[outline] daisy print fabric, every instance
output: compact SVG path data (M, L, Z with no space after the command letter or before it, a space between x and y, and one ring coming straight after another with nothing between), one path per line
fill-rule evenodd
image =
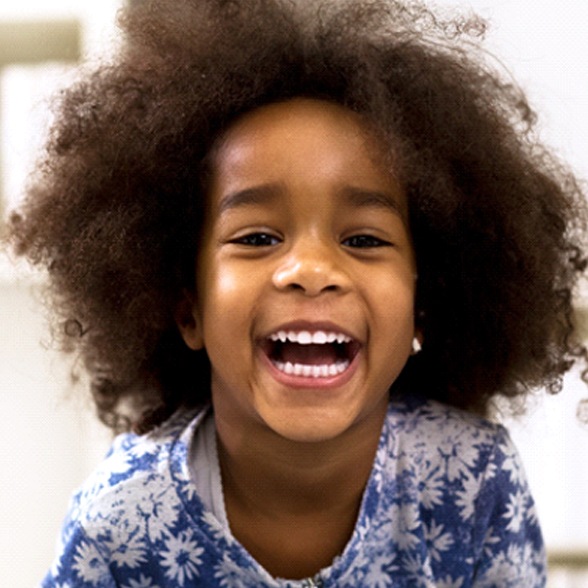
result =
M41 584L42 588L94 588L235 587L299 588L312 586L386 588L390 587L441 588L539 588L545 586L545 554L535 509L518 455L505 428L434 402L410 400L390 404L356 526L344 552L312 579L294 580L272 578L203 505L190 477L188 460L190 443L206 412L178 415L147 436L125 435L118 437L104 462L73 499L63 528L57 560Z

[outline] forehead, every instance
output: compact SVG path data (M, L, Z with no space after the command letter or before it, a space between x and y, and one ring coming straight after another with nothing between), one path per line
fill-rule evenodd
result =
M235 164L245 156L261 152L264 147L270 150L287 147L287 151L291 154L297 146L302 145L306 151L309 160L319 152L323 157L330 151L344 151L346 156L359 158L369 156L370 159L382 159L385 151L384 145L377 140L365 121L355 112L338 104L322 100L305 98L295 98L287 101L265 105L243 115L227 128L211 151L213 165Z
M223 139L234 139L252 133L278 131L299 131L301 126L306 127L310 131L318 127L324 132L328 129L333 132L337 129L341 132L364 137L369 135L367 125L356 112L336 103L323 100L308 98L295 98L285 101L267 104L244 114L231 124L224 134Z
M403 203L404 199L400 185L395 176L385 147L360 115L340 105L316 99L297 98L288 101L266 105L243 115L226 130L217 142L210 155L211 193L213 208L227 193L268 185L281 186L286 190L313 190L317 195L328 187L333 191L357 188L393 194L392 198Z

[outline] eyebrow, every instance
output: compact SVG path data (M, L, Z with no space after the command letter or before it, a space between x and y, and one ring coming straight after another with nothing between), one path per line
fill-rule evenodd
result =
M379 208L385 211L391 212L399 216L404 220L406 216L406 212L396 196L389 193L349 186L345 186L338 191L344 202L355 208ZM236 191L228 194L222 198L219 204L219 216L230 210L243 207L268 204L276 200L284 191L283 187L276 183L257 186Z
M341 196L352 206L358 208L378 208L398 215L404 220L406 216L406 212L399 199L390 193L347 186L340 190Z
M219 204L219 215L229 210L246 206L265 204L275 200L279 194L284 190L277 184L266 184L240 190L228 194L222 198Z

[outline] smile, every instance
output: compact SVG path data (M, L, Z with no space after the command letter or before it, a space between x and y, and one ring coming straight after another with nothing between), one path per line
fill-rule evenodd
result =
M306 330L295 331L291 330L280 330L267 337L264 347L264 351L274 366L281 372L289 376L295 376L309 378L331 378L346 372L360 348L360 344L346 334L330 331L318 330L313 332Z

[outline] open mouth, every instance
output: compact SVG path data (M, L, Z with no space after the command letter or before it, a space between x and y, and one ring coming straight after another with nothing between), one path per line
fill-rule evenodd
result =
M336 376L345 372L359 351L360 344L347 335L341 333L322 331L278 331L267 338L264 343L264 351L276 368L282 372L288 375L316 378L326 378Z

